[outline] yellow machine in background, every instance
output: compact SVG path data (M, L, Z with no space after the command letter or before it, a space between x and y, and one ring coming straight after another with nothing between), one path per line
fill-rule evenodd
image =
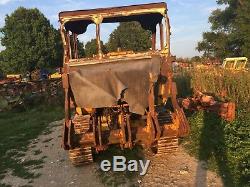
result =
M234 58L228 58L224 59L222 66L224 69L239 70L246 70L247 62L248 64L248 59L245 57L236 57Z
M55 73L54 73L50 75L49 74L49 79L60 79L62 76L62 72L61 68L57 68Z
M61 73L57 72L52 74L48 77L51 79L58 79L62 77Z
M21 79L22 75L21 77L21 74L10 74L6 75L6 78L9 79Z

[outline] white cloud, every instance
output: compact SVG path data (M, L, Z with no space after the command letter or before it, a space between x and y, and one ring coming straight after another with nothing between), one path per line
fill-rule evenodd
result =
M0 0L0 5L4 5L10 3L12 1L16 1L14 0Z
M205 11L209 13L210 14L219 7L217 6L211 6L209 7L205 7L204 10Z
M3 5L8 3L12 0L0 0L0 4Z
M4 50L6 48L0 44L0 51Z
M11 2L18 1L23 1L21 0L0 0L0 5L5 5Z

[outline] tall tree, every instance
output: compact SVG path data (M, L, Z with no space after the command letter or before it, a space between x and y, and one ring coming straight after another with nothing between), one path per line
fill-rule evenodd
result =
M78 54L79 58L82 58L86 56L84 47L84 43L79 41L78 39Z
M211 31L203 33L203 40L198 43L197 50L201 52L202 51L204 52L204 56L208 57L211 56L221 58L229 57L234 56L245 56L250 57L250 35L249 37L250 29L250 0L218 0L217 3L221 5L223 4L227 6L224 10L218 9L212 12L211 16L209 17L209 21L211 24Z
M3 51L0 51L0 79L2 78L3 70L4 72L2 65L3 67L2 63L3 65Z
M94 54L95 56L98 52L97 51L97 43L96 39L92 39L86 43L85 48L85 53L86 57L93 57ZM104 54L107 53L107 49L105 45L104 46L103 41L101 41L101 45L102 51Z
M144 30L138 22L123 22L125 23L120 23L120 24L110 35L109 40L107 44L107 47L109 51L115 51L119 48L123 49L124 50L132 50L136 52L139 51L143 51L148 50L151 46L151 35L149 31Z
M19 72L24 73L27 71L31 71L37 68L47 67L51 67L60 65L62 61L62 46L59 31L53 28L48 19L37 9L27 9L22 7L18 7L11 15L7 15L5 19L5 26L1 30L3 37L1 40L1 44L7 48L3 52L3 63L5 71L14 73Z
M247 56L250 60L250 1L248 0L239 0L240 6L241 7L237 9L237 14L235 26L238 29L234 31L234 36L238 38L240 45L241 43L239 50L241 51L242 55Z

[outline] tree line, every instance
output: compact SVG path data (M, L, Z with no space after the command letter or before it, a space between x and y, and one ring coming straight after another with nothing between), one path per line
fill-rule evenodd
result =
M5 16L5 25L0 29L1 45L6 48L0 52L0 72L9 73L26 73L38 68L51 68L60 67L62 64L63 49L59 30L55 29L50 22L37 8L29 9L23 7L19 7L12 13ZM218 5L225 5L225 9L215 9L209 18L211 25L211 31L203 32L203 40L198 42L197 49L199 52L203 52L203 58L193 57L193 60L200 61L205 58L222 59L228 57L246 56L250 59L250 2L249 0L217 0ZM100 42L104 53L111 51L116 51L118 47L124 50L143 51L151 48L151 33L141 28L140 24L136 22L130 22L126 23L121 23L110 35L107 43ZM79 41L78 44L79 53L81 57L90 57L97 53L96 39L92 39L85 44Z
M6 48L0 52L0 72L7 73L23 73L30 72L38 68L48 68L48 69L62 66L63 48L59 30L55 29L50 22L37 8L29 9L23 7L19 7L11 14L5 16L5 25L0 30L2 35L0 44ZM126 23L122 23L111 33L107 43L105 44L101 41L104 54L110 51L115 51L118 47L124 50L142 51L151 48L151 34L147 31L143 30L139 23L135 22L130 22ZM97 53L96 39L92 39L85 44L79 41L78 42L79 55L82 57L90 57Z
M211 25L211 31L205 32L203 34L203 40L198 43L197 48L198 52L203 52L203 55L208 58L213 57L222 59L228 57L234 57L245 56L250 59L250 0L217 0L217 5L223 5L226 7L223 9L217 9L213 11L209 18L209 21Z

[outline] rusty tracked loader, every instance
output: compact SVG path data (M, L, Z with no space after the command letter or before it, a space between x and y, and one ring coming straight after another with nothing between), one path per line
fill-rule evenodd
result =
M59 15L61 25L60 29L64 48L64 61L62 78L65 95L65 120L63 136L63 145L64 149L69 150L69 157L74 165L93 162L92 154L94 150L97 153L106 149L112 144L117 144L123 149L132 147L137 144L141 145L145 148L151 148L156 150L156 154L165 154L175 150L178 146L178 138L185 136L189 133L189 126L183 111L179 106L176 99L177 92L175 83L172 80L172 62L170 50L170 30L169 19L167 15L167 7L166 3L147 4L112 8L107 8L61 12ZM102 23L126 22L135 21L140 23L142 27L152 33L152 48L144 52L121 51L103 54L101 46L100 33ZM96 43L98 53L91 58L78 58L77 39L78 35L85 33L87 28L90 24L94 24L96 28ZM159 28L159 40L160 49L156 49L156 32Z

